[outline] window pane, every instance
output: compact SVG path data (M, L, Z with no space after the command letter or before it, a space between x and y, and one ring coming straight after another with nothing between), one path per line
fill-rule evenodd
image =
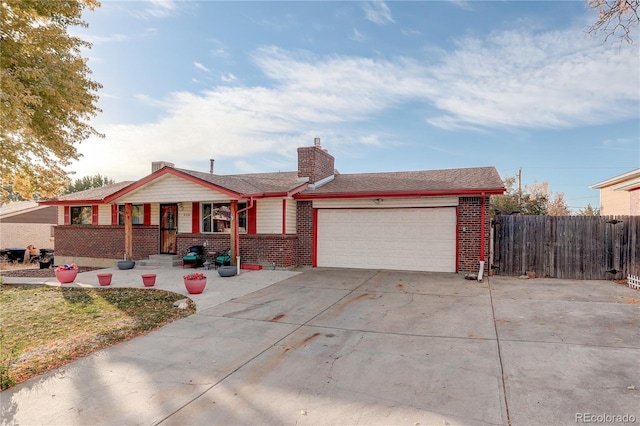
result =
M70 211L71 219L71 224L88 225L92 223L92 206L81 206L79 207L71 207Z
M230 233L231 229L231 214L230 203L201 203L202 212L201 219L201 233ZM239 231L242 233L246 232L246 224L247 212L240 213L239 224ZM246 203L238 203L238 209L240 210L246 207Z
M212 232L212 219L211 215L212 209L212 205L210 204L204 204L203 202L202 207L202 232Z
M132 205L132 224L144 224L144 205ZM118 219L118 225L125 225L125 205L119 205L118 208L119 212Z

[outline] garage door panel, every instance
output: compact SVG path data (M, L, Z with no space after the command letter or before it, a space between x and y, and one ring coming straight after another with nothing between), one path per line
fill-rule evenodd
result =
M364 268L397 269L428 271L455 272L456 216L454 207L439 208L339 209L323 209L318 211L317 266Z

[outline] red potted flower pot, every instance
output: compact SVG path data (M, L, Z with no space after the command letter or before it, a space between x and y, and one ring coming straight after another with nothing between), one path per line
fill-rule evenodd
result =
M206 278L202 279L184 279L185 288L186 288L189 294L201 294L204 290L206 286L207 280Z
M77 276L78 270L76 269L70 269L66 270L56 270L55 273L56 277L61 284L66 284L74 282Z
M186 288L189 294L199 294L203 292L206 286L207 277L202 273L193 273L183 276L185 288Z
M156 279L156 274L142 274L142 277L143 283L145 287L149 287L154 286Z
M111 284L112 277L112 273L101 273L97 274L99 284L102 286L107 286Z

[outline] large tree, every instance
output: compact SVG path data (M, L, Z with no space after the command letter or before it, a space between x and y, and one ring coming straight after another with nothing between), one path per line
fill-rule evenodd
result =
M532 185L526 185L522 189L520 185L516 185L517 176L507 176L504 181L505 187L508 191L503 195L496 195L491 197L492 209L494 213L503 214L542 215L561 216L570 214L570 210L564 199L564 193L558 193L554 195L548 186L548 182L537 183L535 180Z
M107 177L103 177L100 173L92 176L86 176L82 178L73 180L75 181L68 185L65 191L66 194L78 192L93 188L97 188L116 183L114 180Z
M640 24L640 18L639 14L640 8L640 0L586 0L587 8L594 10L598 13L598 19L589 28L589 32L593 34L604 33L604 41L606 41L611 37L618 38L629 43L633 42L632 34L633 28Z
M84 9L92 10L100 4L95 0L1 0L0 5L0 170L1 185L0 201L8 199L7 186L27 200L37 194L42 197L57 195L67 186L69 179L63 168L80 157L76 145L92 135L101 136L87 121L100 111L97 105L100 84L91 80L87 60L81 56L81 48L90 48L90 44L68 33L69 27L88 25L80 18Z

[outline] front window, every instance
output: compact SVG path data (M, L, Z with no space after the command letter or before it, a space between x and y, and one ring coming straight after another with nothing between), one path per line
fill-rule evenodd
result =
M132 205L132 224L136 225L140 225L144 223L144 210L143 205ZM118 217L118 225L125 225L125 205L119 205L118 208L119 212Z
M70 209L70 218L71 224L76 225L92 225L92 206L72 206Z
M201 216L202 220L201 229L203 233L231 233L231 212L230 203L201 203L202 212ZM246 211L240 214L239 221L239 228L240 232L246 232ZM245 203L239 203L238 208L240 210L244 208Z

